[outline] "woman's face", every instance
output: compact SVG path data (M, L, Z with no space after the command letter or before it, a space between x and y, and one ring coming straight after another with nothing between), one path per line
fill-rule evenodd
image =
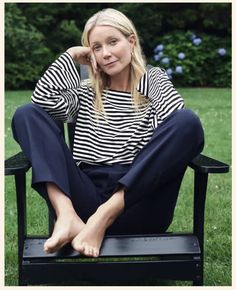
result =
M131 54L133 47L135 43L135 36L131 35L127 38L117 29L111 26L95 26L91 31L89 36L89 40L90 46L95 57L99 68L111 77L121 73L123 74L127 69L129 72L129 65L131 61Z

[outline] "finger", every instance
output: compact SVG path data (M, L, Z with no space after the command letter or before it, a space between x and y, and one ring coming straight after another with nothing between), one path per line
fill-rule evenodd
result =
M95 56L92 54L91 54L90 58L90 62L94 73L96 74L97 72L97 64Z
M90 65L91 65L91 56L86 56L85 58L87 63L85 64Z

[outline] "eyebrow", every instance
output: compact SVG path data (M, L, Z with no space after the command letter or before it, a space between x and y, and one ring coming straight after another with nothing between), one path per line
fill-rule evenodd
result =
M104 40L107 41L108 41L112 39L118 39L118 37L116 36L109 36ZM97 44L101 44L100 43L99 41L94 41L96 42L92 42L91 45L92 46Z
M97 41L94 42L93 43L92 41L91 46L99 44L101 44Z

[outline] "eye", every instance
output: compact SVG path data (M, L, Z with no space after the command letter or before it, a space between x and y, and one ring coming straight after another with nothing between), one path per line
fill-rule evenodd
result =
M115 44L116 46L117 40L118 39L113 39L110 41L110 45L114 46Z
M94 45L93 48L94 51L99 51L101 47L100 45Z

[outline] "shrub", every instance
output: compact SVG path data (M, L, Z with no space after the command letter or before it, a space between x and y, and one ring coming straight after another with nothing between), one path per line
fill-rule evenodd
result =
M151 59L151 64L165 68L170 78L177 86L204 86L227 87L231 87L231 47L230 38L225 38L203 34L196 35L189 31L187 33L176 31L155 40L157 44L153 51L154 53L152 61Z
M50 57L50 50L46 47L43 34L38 31L33 25L29 24L17 6L11 2L6 6L5 21L5 60L6 64L5 71L5 85L6 89L28 88L34 86L34 82L40 77L40 73L48 62L48 58Z
M80 45L81 34L82 34L80 30L76 25L75 20L61 20L56 26L52 32L51 31L50 40L51 44L50 45L50 49L58 54L59 52L59 54L65 50L65 48L68 48L72 46L79 45Z

